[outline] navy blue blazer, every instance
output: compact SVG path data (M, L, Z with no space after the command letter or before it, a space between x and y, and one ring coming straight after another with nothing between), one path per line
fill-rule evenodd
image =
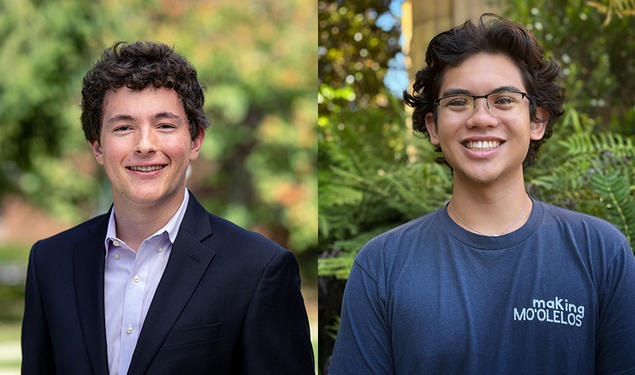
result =
M300 290L300 281L297 263L293 254L262 236L208 213L191 194L188 206L165 269L146 317L127 374L314 374L314 368L307 316ZM23 374L108 374L104 311L104 243L109 215L105 214L45 240L38 241L31 250L26 285L25 308L22 332Z

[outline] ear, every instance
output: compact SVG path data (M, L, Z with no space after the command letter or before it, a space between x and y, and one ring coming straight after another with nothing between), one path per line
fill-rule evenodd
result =
M200 129L199 127L199 132L198 136L194 139L192 140L191 145L190 157L190 161L196 160L200 152L201 147L204 139L205 137L205 129L201 127Z
M530 140L541 140L545 132L546 126L549 120L550 116L548 111L542 107L537 107L535 115L535 121L532 119L530 123Z
M434 116L432 112L430 112L425 115L425 124L429 134L431 143L434 145L439 145L438 130L437 125L434 120Z
M99 142L100 141L96 140L91 142L90 141L88 142L92 150L97 162L102 165L104 164L103 152Z

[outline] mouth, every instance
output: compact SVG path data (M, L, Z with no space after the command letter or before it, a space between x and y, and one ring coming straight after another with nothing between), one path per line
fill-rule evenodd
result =
M127 169L138 172L152 172L160 170L166 167L166 165L151 165L149 166L130 166L126 167Z
M504 141L496 140L469 140L462 143L464 147L465 147L471 150L478 151L485 151L492 150L500 146Z

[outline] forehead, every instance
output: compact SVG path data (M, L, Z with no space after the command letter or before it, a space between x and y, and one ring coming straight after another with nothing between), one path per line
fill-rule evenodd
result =
M503 54L478 53L472 55L456 66L449 66L444 71L439 92L440 97L447 89L464 89L476 95L483 95L488 93L497 88L505 86L514 86L520 90L525 91L521 70L509 57Z
M141 90L135 90L125 87L107 91L104 97L103 108L103 117L102 121L106 121L110 116L117 115L128 115L134 117L150 116L160 112L170 111L179 115L184 115L184 107L178 95L175 90L163 87L157 88L151 86Z

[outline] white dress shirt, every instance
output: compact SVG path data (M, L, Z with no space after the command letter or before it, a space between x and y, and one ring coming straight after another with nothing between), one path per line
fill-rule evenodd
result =
M104 300L108 363L110 375L123 375L127 373L138 338L150 305L169 258L170 253L186 210L189 196L186 188L184 198L180 207L167 224L142 242L137 252L133 251L121 240L117 238L114 208L111 212L105 240L106 254L104 276Z

